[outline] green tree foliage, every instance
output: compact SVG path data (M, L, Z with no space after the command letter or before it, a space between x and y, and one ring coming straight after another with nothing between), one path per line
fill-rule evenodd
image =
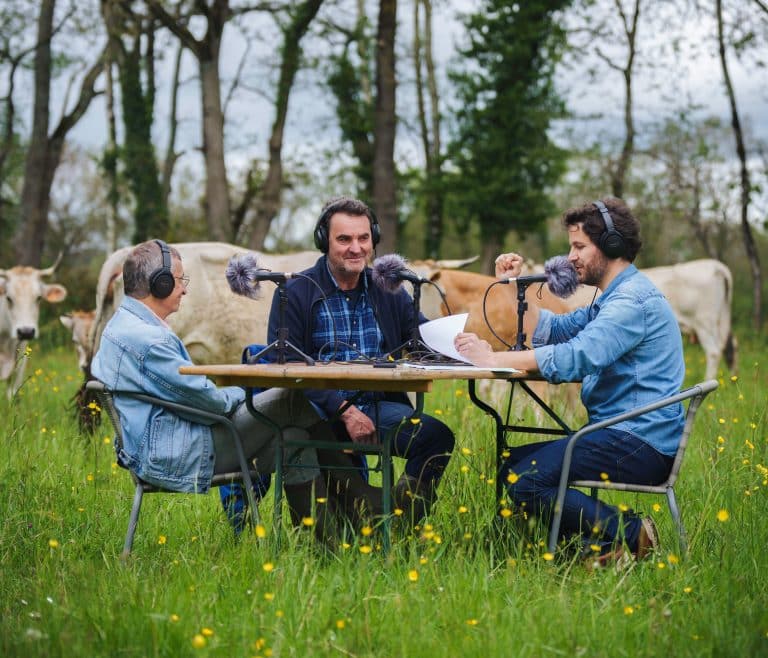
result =
M357 162L354 168L360 187L357 193L363 198L371 199L373 184L374 135L374 105L371 90L371 85L373 54L370 44L370 39L366 32L367 22L364 16L359 19L355 29L351 34L341 53L332 58L332 68L328 78L328 84L336 100L336 111L340 129L344 140L350 144Z
M453 71L451 76L457 88L456 130L448 150L455 173L451 186L454 206L461 210L465 218L479 223L482 242L489 250L500 246L506 234L513 229L522 235L537 228L554 209L546 190L556 183L564 170L565 152L553 144L548 134L551 120L564 115L564 107L554 88L553 77L566 38L557 22L558 12L569 4L569 0L537 0L518 4L500 0L485 0L478 12L464 19L470 44L462 50L464 61L462 70Z

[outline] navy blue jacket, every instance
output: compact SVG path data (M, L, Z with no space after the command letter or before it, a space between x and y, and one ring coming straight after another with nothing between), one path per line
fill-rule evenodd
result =
M299 277L289 280L286 284L287 303L285 313L285 323L288 329L288 341L313 358L318 357L314 351L312 339L317 313L317 306L323 299L336 291L336 287L328 271L325 256L321 256L314 266L301 272L319 285L315 285L304 277ZM413 315L412 298L402 286L392 294L373 284L371 268L366 268L364 275L367 280L369 302L372 306L376 320L384 338L384 352L388 353L404 344L410 337ZM345 400L336 390L306 390L307 397L331 417ZM268 342L276 341L279 324L279 293L275 292L270 313L268 331ZM408 403L407 397L403 394L387 394L386 398ZM296 354L288 354L287 359L293 361L298 360ZM419 324L427 321L426 317L420 314ZM269 356L274 361L274 351ZM394 357L400 357L398 352Z

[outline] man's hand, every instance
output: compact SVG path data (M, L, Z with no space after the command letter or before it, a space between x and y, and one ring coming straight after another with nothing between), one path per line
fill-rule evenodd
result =
M520 276L524 262L522 256L515 253L500 254L495 261L495 272L497 278L512 278Z
M467 358L475 365L479 367L490 367L494 365L498 365L493 350L488 342L479 338L475 333L458 333L454 340L454 344L458 352L463 356Z
M356 407L352 405L340 417L345 426L347 432L353 442L364 444L374 444L377 442L376 429L371 419Z

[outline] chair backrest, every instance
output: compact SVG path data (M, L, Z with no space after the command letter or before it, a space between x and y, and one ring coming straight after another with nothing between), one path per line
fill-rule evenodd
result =
M119 414L115 405L112 393L103 383L97 380L92 380L86 383L86 389L95 393L102 409L105 409L115 431L114 445L117 456L118 464L125 469L125 465L121 463L119 455L124 443Z
M670 473L669 477L667 481L667 486L674 486L679 473L687 446L693 427L696 414L703 400L709 393L717 388L718 384L714 379L699 383L687 390L693 392L689 400L688 406L685 417L685 422L680 441Z

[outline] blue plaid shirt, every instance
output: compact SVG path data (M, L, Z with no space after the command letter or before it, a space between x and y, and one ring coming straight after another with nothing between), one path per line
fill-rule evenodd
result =
M335 285L335 292L327 296L327 304L319 304L312 338L314 351L320 361L351 361L382 356L384 336L379 327L368 297L368 287L366 278L361 276L362 288L355 291L345 291L340 289L329 269L329 274ZM361 394L356 400L357 405L373 401L375 396L373 392ZM357 390L339 390L346 400L357 394Z

